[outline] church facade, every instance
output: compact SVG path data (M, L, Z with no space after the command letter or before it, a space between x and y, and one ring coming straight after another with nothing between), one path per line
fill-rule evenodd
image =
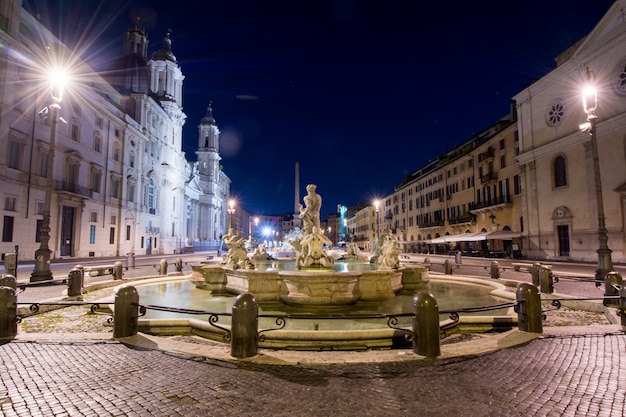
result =
M182 150L182 129L187 119L182 107L184 74L173 53L169 33L164 37L160 47L148 56L148 37L137 20L124 34L124 53L105 73L96 74L85 62L81 61L36 19L23 9L19 0L13 0L0 4L0 41L3 45L0 71L0 146L8 151L0 161L2 235L0 253L10 253L19 248L19 260L33 259L39 245L46 194L50 195L50 242L51 258L77 258L178 253L218 241L226 229L226 203L230 190L230 181L219 165L219 130L210 110L201 122L198 143L197 162L189 162ZM56 121L51 120L49 89L42 80L55 61L70 63L75 82L65 90ZM51 184L47 180L49 151L54 153Z

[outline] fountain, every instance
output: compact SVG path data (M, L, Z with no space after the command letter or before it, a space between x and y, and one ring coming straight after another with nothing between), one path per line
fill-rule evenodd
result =
M192 334L215 340L223 340L225 330L231 323L227 312L232 310L236 294L251 293L265 317L258 316L263 347L278 349L316 350L323 349L386 349L406 345L412 318L403 315L411 312L415 293L426 290L435 294L442 309L486 305L513 295L506 292L503 285L494 283L487 284L477 279L454 277L455 283L430 278L428 265L399 262L399 245L391 231L386 231L377 243L376 257L374 263L353 246L343 259L328 253L324 247L325 239L319 226L320 196L316 194L316 185L308 185L303 207L299 208L304 227L289 234L288 243L295 251L287 258L270 256L262 246L249 256L242 251L243 239L232 229L224 239L229 252L222 258L191 265L192 276L142 283L137 289L144 304L179 306L200 313L178 319L155 310L138 324L140 331L159 335ZM476 320L447 320L447 328L464 325L469 328L502 328L511 325L513 319L476 317ZM378 318L355 319L350 316L359 314L389 315L400 314L404 317L382 321ZM306 319L294 320L276 319L269 316L297 313ZM215 315L201 315L210 312L227 313L220 319ZM329 315L344 316L338 321Z
M244 240L232 229L223 238L229 250L221 264L211 262L192 266L192 280L197 287L217 294L227 292L236 294L251 293L258 302L280 301L287 304L317 306L332 306L353 304L358 301L379 301L393 298L401 290L413 292L424 287L428 280L427 268L422 266L405 267L400 264L398 243L389 229L381 239L379 255L374 269L361 268L357 270L335 270L335 257L328 254L324 246L332 244L321 231L320 222L321 196L316 193L316 184L309 184L306 188L308 193L304 198L304 206L300 204L300 217L303 224L302 233L290 238L289 243L296 251L294 271L287 268L276 268L279 262L294 262L294 261L279 261L268 264L257 260L254 253L250 260L244 256L243 247Z

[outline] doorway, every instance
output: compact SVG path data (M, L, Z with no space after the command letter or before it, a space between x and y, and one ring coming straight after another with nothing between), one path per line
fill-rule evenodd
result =
M570 252L570 247L569 226L567 225L558 225L557 227L559 247L558 252L559 250L559 256L569 256Z
M74 234L75 212L75 208L68 206L62 206L62 212L60 236L61 241L60 248L60 256L73 256L72 251L73 238Z

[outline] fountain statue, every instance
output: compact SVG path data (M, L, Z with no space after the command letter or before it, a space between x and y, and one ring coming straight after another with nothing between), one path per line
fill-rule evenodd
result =
M223 242L227 245L228 251L223 261L224 265L225 264L233 269L237 269L245 266L249 267L250 265L245 248L245 241L234 228L230 228L227 234L223 235L222 238Z
M325 245L332 245L331 241L325 236L320 225L321 196L316 193L316 185L311 184L306 187L308 193L304 198L304 206L299 205L303 229L296 228L286 238L297 254L295 258L275 260L261 259L268 256L264 246L259 246L248 260L244 247L245 241L232 229L222 238L229 249L222 266L211 264L193 266L193 280L197 287L216 293L226 292L238 294L251 292L258 302L281 302L292 305L338 306L352 304L358 301L378 301L392 299L401 290L411 292L422 287L428 280L428 271L423 267L401 265L399 261L400 248L398 242L388 229L379 240L379 253L375 267L363 259L359 259L358 249L354 245L352 251L357 259L335 264L335 258L326 251Z
M296 249L297 259L296 265L298 269L314 267L331 268L334 263L334 258L325 252L324 245L332 245L332 243L323 233L320 226L320 212L322 203L322 199L320 195L316 193L316 184L310 184L306 186L307 194L303 199L305 204L304 206L300 205L300 218L303 224L302 237L290 240L291 245Z
M346 254L340 259L345 260L350 260L367 261L369 257L361 253L361 252L356 242L350 242L347 246Z
M398 269L400 266L399 256L401 251L397 240L393 235L391 229L387 229L376 243L376 250L370 262L377 265L379 269Z
M254 249L254 252L250 255L250 259L253 260L273 260L274 258L268 254L265 244L261 243Z

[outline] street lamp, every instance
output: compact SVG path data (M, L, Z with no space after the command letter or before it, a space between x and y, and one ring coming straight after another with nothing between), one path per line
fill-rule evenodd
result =
M52 192L54 183L53 176L53 167L55 151L56 134L59 117L60 104L63 96L63 90L67 82L67 73L58 69L53 69L49 74L50 91L52 103L39 113L50 118L50 140L47 159L47 179L46 183L42 225L39 233L40 245L39 249L35 252L36 261L34 270L31 275L30 281L35 282L48 280L52 280L53 276L50 267L51 251L49 247L50 233L51 203Z
M596 125L598 117L596 114L597 104L597 90L593 84L594 78L593 72L586 68L586 73L587 85L583 88L582 99L584 111L587 115L587 122L579 126L581 130L590 134L591 138L591 145L594 169L595 173L595 184L598 224L598 235L599 247L597 251L598 257L598 267L595 274L596 285L601 285L606 275L613 270L611 255L612 251L608 248L608 237L605 222L599 160L597 145L596 130Z
M228 210L227 208L228 216L228 229L230 230L232 227L232 217L235 212L235 200L232 199L228 201Z

